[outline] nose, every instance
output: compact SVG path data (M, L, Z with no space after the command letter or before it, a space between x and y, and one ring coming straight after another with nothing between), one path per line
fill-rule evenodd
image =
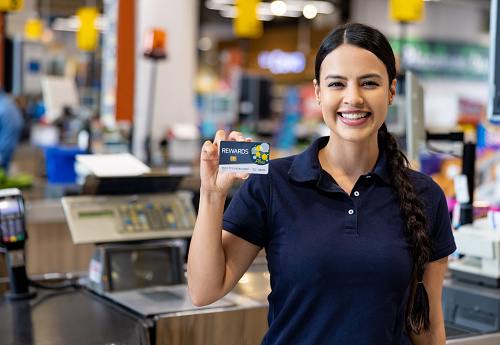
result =
M345 93L343 103L347 105L355 106L356 107L363 106L364 104L364 100L360 91L358 85L355 85L351 84L351 85L347 87Z

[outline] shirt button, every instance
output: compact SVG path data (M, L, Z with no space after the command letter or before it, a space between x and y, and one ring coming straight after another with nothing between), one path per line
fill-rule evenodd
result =
M372 177L370 176L372 175L367 175L366 177L367 179Z
M359 196L359 191L354 191L354 196Z
M354 214L354 210L352 209L351 208L348 212L349 216L350 215Z

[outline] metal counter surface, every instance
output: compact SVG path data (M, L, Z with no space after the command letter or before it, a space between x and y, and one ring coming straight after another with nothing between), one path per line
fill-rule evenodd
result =
M35 299L9 302L2 299L0 303L0 343L7 345L86 345L90 344L101 345L138 345L149 344L150 333L153 327L153 323L135 316L85 290L81 289L60 292L40 293Z
M449 345L496 345L500 344L500 332L494 332L496 333L485 334L472 336L468 336L460 338L447 340L446 344Z
M238 331L240 337L243 331L254 332L256 330L247 330L242 327L259 329L258 339L265 330L260 323L267 312L267 296L270 291L269 276L266 264L259 263L251 266L228 297L234 298L235 306L226 308L175 313L169 313L150 318L144 318L100 296L94 294L84 289L59 292L40 292L35 299L15 302L0 301L0 343L8 345L86 345L90 344L101 345L114 345L179 344L186 342L176 342L175 339L190 339L200 335L207 336L205 328L192 328L206 323L206 327L214 327L213 320L221 319L225 326L220 329L219 339L226 339L229 335L227 325L227 319L222 316L227 314L230 319L241 311L255 311L240 328L232 327ZM447 344L488 345L500 345L500 332L485 334L454 334L452 325L447 327ZM207 314L213 314L214 319L201 319ZM181 324L183 317L186 322ZM215 329L209 333L216 333Z

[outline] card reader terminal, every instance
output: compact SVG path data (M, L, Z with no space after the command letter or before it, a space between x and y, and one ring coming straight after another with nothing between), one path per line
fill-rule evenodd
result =
M24 203L20 189L15 188L0 190L0 242L2 249L6 256L7 270L8 268L10 290L3 295L6 300L13 300L28 299L33 297L37 294L29 289L29 280L26 274L24 246L27 236L24 219Z
M6 189L4 190L0 190L0 219L1 241L4 245L15 244L13 243L24 241L26 238L26 232L24 226L24 211L22 199L20 192L16 189Z
M102 243L172 238L190 237L194 228L196 216L190 193L180 191L173 193L143 194L102 196L74 196L62 198L63 209L75 244L84 243Z

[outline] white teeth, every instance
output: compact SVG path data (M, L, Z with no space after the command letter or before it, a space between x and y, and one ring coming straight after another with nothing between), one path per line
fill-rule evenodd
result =
M359 119L367 116L367 113L340 113L340 114L343 118L350 119Z

